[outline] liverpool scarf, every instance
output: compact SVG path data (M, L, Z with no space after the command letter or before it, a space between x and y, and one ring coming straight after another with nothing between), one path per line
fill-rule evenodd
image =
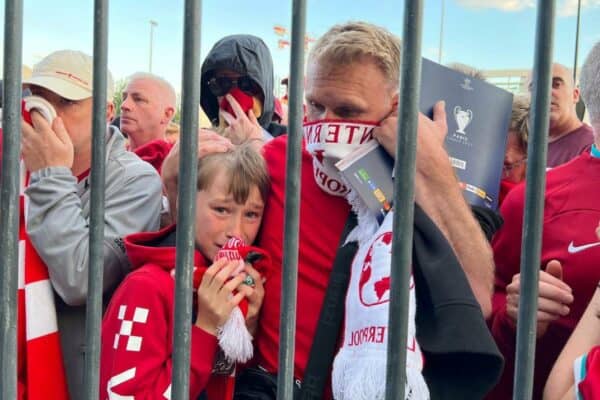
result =
M24 165L21 165L19 239L18 272L18 400L39 400L46 399L65 400L69 398L57 324L56 312L54 304L54 296L46 266L32 245L26 231L26 220L27 200L24 194L24 189L28 183L29 176L26 172Z
M389 212L384 219L382 225L374 232L368 227L370 238L364 234L359 234L359 248L351 266L351 276L346 298L346 307L343 344L334 361L332 380L334 399L339 400L383 400L385 395L388 330L388 323L393 213ZM416 301L413 281L411 276L407 340L405 399L424 400L429 399L429 392L421 372L423 368L423 359L416 337L415 319ZM358 230L365 229L359 217Z

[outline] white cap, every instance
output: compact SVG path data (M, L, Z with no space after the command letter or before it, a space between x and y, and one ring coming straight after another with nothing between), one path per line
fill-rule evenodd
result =
M92 96L93 88L93 61L92 57L82 52L69 50L61 50L52 53L46 57L34 66L31 76L23 81L24 84L35 85L45 88L69 100L80 100L88 98ZM113 81L111 73L107 70L107 101L112 101L113 95Z

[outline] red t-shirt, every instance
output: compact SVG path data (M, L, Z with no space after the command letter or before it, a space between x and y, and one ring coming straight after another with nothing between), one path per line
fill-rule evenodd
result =
M312 157L302 146L299 244L297 321L295 341L295 378L302 379L308 358L333 263L341 236L350 208L345 198L328 195L317 186L313 177ZM281 279L284 231L283 223L286 168L285 162L287 143L287 134L270 141L264 148L265 155L272 182L271 193L266 205L259 245L272 256L274 271L273 276L265 282L265 296L262 308L260 325L256 340L258 353L257 360L259 365L274 373L278 368L279 334L281 293Z
M594 139L592 127L584 123L578 128L555 141L548 144L547 159L547 167L556 167L565 163L575 158L584 152L589 151Z
M570 305L570 314L551 323L547 331L536 343L536 350L533 398L541 398L544 384L555 361L582 315L600 280L600 269L597 262L600 257L600 243L595 233L600 217L600 159L592 157L588 152L564 165L550 170L547 174L541 255L541 266L545 266L550 260L556 259L561 262L563 269L563 281L573 289L574 302ZM501 213L505 221L504 225L497 233L492 243L496 268L496 275L493 302L493 314L490 322L493 335L505 358L505 369L501 379L489 398L498 399L511 398L515 359L516 329L506 312L506 287L520 270L520 262L525 192L525 185L518 185L507 196L501 208Z

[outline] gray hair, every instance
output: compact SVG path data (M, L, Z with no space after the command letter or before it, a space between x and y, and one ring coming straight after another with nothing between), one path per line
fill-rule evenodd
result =
M161 99L169 105L176 109L176 93L174 87L166 80L160 76L145 72L137 72L129 76L127 80L128 84L134 81L141 80L148 80L153 82L166 94L166 98Z
M592 48L588 54L580 72L579 80L581 93L583 100L589 112L590 121L596 133L600 134L600 42L597 42Z
M483 71L469 65L461 63L456 62L448 64L447 63L447 67L471 77L478 79L484 80L485 81L486 79L483 73Z

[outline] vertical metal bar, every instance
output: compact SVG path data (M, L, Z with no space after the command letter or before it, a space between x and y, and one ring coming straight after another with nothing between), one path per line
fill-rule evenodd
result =
M292 399L294 384L294 365L298 264L300 173L302 135L304 62L304 46L306 15L306 0L293 0L292 9L292 19L291 54L289 86L289 121L286 166L285 211L283 247L282 300L280 315L280 337L277 400Z
M421 66L421 42L423 7L422 0L406 0L404 12L403 31L403 42L400 85L400 101L397 109L399 114L395 166L396 176L394 188L394 209L390 299L389 308L389 325L386 388L386 400L404 400L406 379L406 351L409 305L409 286L412 257L414 180L416 152L416 139L418 122Z
M519 304L515 369L513 398L521 400L531 399L533 387L533 378L536 338L536 323L543 212L544 208L545 176L549 122L548 117L550 103L551 73L555 8L555 1L539 0L537 4L536 43L534 64L531 117L532 133L528 148L528 163L521 260L521 294Z
M4 38L3 112L2 116L3 140L2 169L0 202L1 206L0 217L0 338L0 358L1 364L0 399L17 399L17 347L16 343L18 264L19 196L19 171L21 123L20 111L21 89L23 6L22 0L6 0L5 7Z
M94 35L93 78L92 153L90 181L90 223L89 246L88 286L86 316L86 347L84 381L85 398L89 400L99 399L100 334L100 329L102 313L102 297L104 261L103 252L104 228L105 192L105 149L107 124L106 117L107 89L108 15L108 0L94 0Z
M176 238L177 253L176 260L175 309L172 384L172 399L180 400L189 399L190 346L191 340L192 305L193 295L192 286L193 257L195 238L195 219L198 135L198 105L200 101L200 68L201 0L186 0L184 18L184 40L182 76L182 132L180 144L180 151L178 201L178 212Z
M577 75L578 61L579 39L580 28L581 6L581 0L578 0L577 17L576 27L575 44L574 57L573 76L573 80L576 85L577 82Z

